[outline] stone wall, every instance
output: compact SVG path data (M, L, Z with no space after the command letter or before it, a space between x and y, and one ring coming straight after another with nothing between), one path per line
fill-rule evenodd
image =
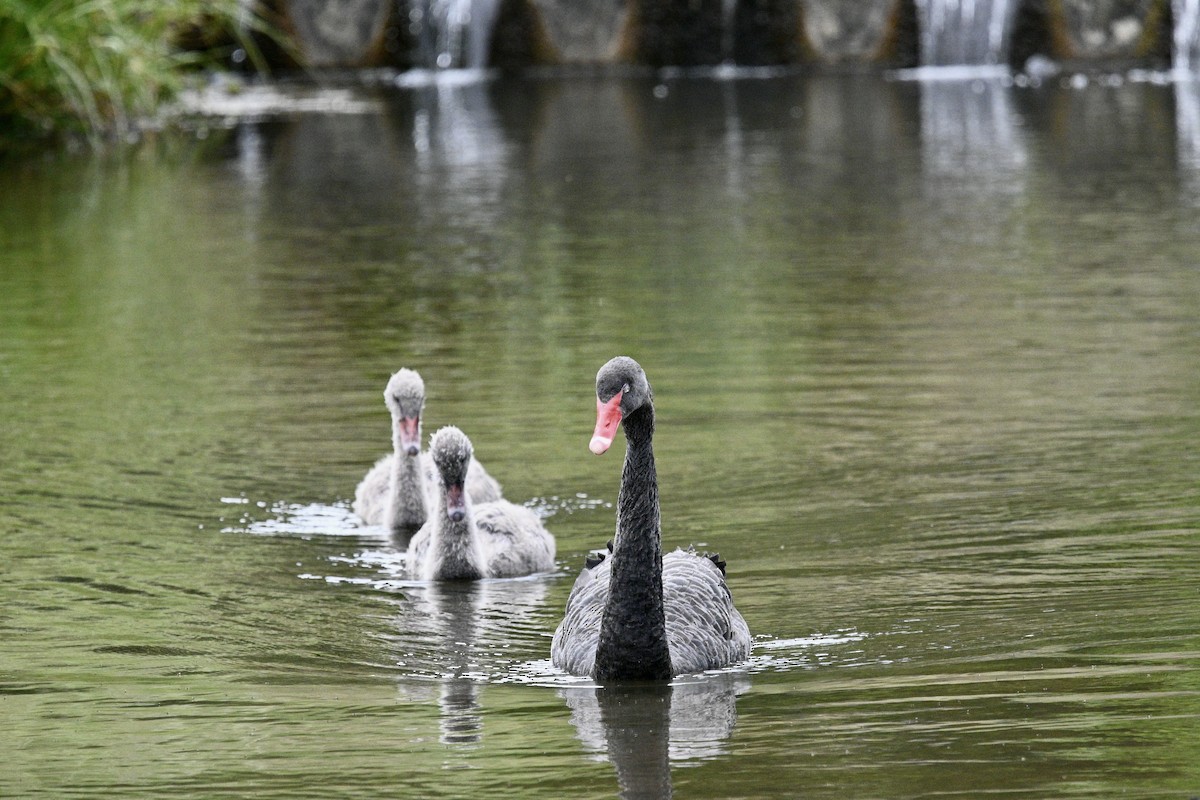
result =
M814 59L827 63L850 62L871 62L886 59L888 43L895 38L894 26L903 3L898 0L862 0L856 3L845 0L807 0L802 7L806 44Z
M274 3L280 25L289 36L301 65L309 67L364 67L381 65L389 60L387 44L389 34L394 28L397 4L383 0L278 0Z
M1065 49L1060 55L1065 58L1100 59L1130 59L1163 54L1163 45L1170 42L1170 4L1165 0L1059 0L1056 24L1061 25Z
M489 65L516 68L533 65L589 65L622 63L692 66L733 62L745 65L784 64L886 67L917 65L919 58L917 0L672 0L462 0L468 9L486 10L496 23L483 42ZM1080 65L1163 66L1170 60L1172 14L1170 0L1017 0L1010 61L1018 66L1034 53ZM298 62L309 67L435 66L428 51L439 33L431 30L433 0L271 0L285 29L293 36Z

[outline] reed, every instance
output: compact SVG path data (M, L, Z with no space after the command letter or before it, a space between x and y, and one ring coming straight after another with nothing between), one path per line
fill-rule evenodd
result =
M64 135L82 135L94 144L133 133L177 92L187 71L226 59L235 47L241 47L261 65L251 34L268 30L266 21L241 0L0 0L0 139L10 140L51 138Z

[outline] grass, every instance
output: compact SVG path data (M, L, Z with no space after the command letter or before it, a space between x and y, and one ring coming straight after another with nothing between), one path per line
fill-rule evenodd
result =
M239 46L261 65L250 34L267 30L267 23L238 0L0 0L0 151L18 141L82 135L94 144L136 133L140 126L177 92L188 71L224 60Z

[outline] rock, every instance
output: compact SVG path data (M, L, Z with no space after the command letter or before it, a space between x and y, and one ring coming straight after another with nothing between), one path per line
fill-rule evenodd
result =
M613 62L621 57L622 39L629 20L629 3L618 0L527 0L536 9L541 19L543 31L558 60L564 63L585 64Z
M899 0L809 0L803 4L804 28L808 44L818 59L825 62L870 61L878 60L887 48L896 16Z
M1050 23L1060 25L1070 52L1061 55L1071 58L1088 60L1140 58L1150 54L1156 47L1164 15L1169 16L1168 0L1060 0L1055 6L1060 17Z
M287 0L280 3L280 12L284 26L292 32L300 63L309 67L367 67L380 65L388 59L386 43L389 26L395 4L384 0Z

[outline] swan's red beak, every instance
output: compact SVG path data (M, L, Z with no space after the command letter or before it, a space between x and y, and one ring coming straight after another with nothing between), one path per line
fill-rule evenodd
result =
M420 450L419 417L401 417L396 420L396 431L400 441L401 448L410 456L416 456Z
M457 522L462 520L465 516L466 512L465 495L463 484L453 484L446 487L446 498L447 514L450 520Z
M597 398L597 421L593 436L589 445L591 452L598 455L602 454L610 447L622 417L620 405L623 393L619 392L606 403Z

